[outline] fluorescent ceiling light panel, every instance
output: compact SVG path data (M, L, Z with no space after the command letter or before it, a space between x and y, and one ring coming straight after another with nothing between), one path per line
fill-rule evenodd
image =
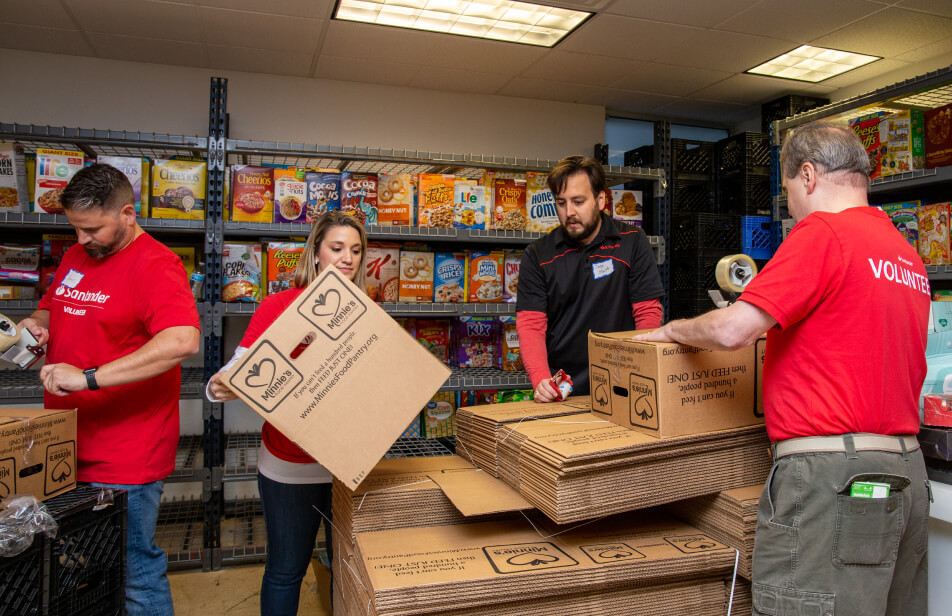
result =
M880 57L804 45L746 71L748 73L787 79L817 83L881 59Z
M446 33L546 47L552 47L586 20L592 13L564 9L529 3L503 0L339 0L335 15L335 19Z

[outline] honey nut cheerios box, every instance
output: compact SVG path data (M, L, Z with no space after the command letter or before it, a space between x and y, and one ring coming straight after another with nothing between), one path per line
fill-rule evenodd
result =
M413 183L410 174L380 174L378 178L377 201L377 224L381 226L411 226L413 219Z
M272 222L274 213L274 185L273 172L272 168L247 165L234 166L232 172L231 214L230 220L238 222Z
M452 227L454 220L454 198L455 176L448 174L419 174L418 218L420 227Z
M202 220L205 218L206 192L206 165L205 161L179 160L168 160L156 159L152 163L151 200L151 214L152 218Z

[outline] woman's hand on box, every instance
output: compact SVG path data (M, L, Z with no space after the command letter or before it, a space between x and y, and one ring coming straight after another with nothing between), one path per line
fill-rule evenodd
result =
M222 402L231 401L237 399L237 395L228 387L223 378L224 373L220 372L213 375L209 381L209 389L217 401Z

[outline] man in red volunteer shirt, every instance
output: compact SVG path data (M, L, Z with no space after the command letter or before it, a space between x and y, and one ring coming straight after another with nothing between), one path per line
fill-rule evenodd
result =
M78 172L60 195L68 220L77 232L78 243L68 250L36 312L21 322L48 348L47 361L40 373L45 389L44 403L47 408L78 408L77 480L128 491L126 609L129 614L172 615L173 610L166 570L166 554L153 543L163 479L172 472L179 433L180 362L199 350L199 321L182 262L173 252L144 232L137 223L132 186L120 170L98 163Z
M797 128L782 146L781 168L790 214L798 222L766 267L750 282L737 303L690 320L673 321L640 339L679 342L716 350L746 347L767 331L763 381L766 426L775 462L760 499L753 564L753 614L809 614L918 616L927 614L927 535L930 489L916 435L919 428L918 400L926 370L925 350L930 288L921 259L881 210L867 206L869 160L864 147L849 129L814 123Z

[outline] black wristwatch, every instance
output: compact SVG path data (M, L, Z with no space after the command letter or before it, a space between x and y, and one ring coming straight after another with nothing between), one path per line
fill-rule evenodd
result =
M85 374L88 390L93 391L97 390L100 388L96 381L95 374L99 367L94 367L83 370L84 376Z

